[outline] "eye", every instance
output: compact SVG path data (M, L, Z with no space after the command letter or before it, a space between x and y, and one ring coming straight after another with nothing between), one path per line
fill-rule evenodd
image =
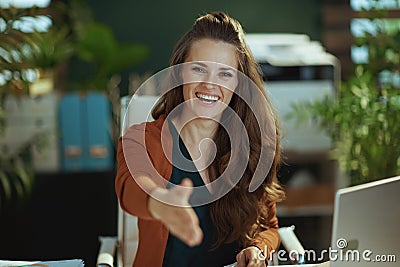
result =
M233 77L233 74L229 72L222 72L221 71L220 76L225 77Z
M200 67L196 66L197 67L193 67L192 70L196 72L202 73L206 73L207 72L205 68Z

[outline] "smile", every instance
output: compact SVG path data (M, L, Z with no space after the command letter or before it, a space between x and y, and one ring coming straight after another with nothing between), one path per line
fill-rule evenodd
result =
M196 97L202 101L208 104L210 104L218 101L219 99L220 101L220 97L218 96L213 95L209 95L197 92L196 94L195 92Z

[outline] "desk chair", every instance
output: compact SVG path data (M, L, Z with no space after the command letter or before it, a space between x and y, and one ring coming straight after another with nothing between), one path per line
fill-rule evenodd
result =
M100 248L97 261L97 267L131 267L135 257L138 245L138 238L137 217L131 215L123 211L118 204L118 237L99 237L100 243ZM126 96L121 98L121 134L124 134L125 132L131 125L152 119L152 117L148 118L150 111L158 99L156 96L135 96L134 105L128 106L131 98ZM282 243L288 251L293 248L300 252L303 249L293 232L288 228L280 228L279 232L281 236ZM269 264L269 266L278 265L276 254L274 258Z

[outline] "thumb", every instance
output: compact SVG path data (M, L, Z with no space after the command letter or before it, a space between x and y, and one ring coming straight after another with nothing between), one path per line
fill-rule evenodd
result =
M186 178L182 180L181 184L178 185L180 186L175 186L173 189L175 193L176 193L182 198L186 200L189 200L189 198L193 191L193 184L191 180L187 178Z

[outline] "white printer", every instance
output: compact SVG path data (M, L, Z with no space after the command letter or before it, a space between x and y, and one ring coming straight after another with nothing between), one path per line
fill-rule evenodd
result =
M283 138L281 144L283 149L287 151L302 152L322 152L330 150L331 146L331 141L329 137L311 121L298 125L295 120L289 120L284 117L291 111L291 104L303 101L311 101L328 95L334 97L340 78L340 64L336 57L326 52L320 43L316 41L311 41L307 35L301 34L265 34L258 33L254 34L246 34L246 40L255 58L260 65L263 72L266 90L277 112L282 131Z

